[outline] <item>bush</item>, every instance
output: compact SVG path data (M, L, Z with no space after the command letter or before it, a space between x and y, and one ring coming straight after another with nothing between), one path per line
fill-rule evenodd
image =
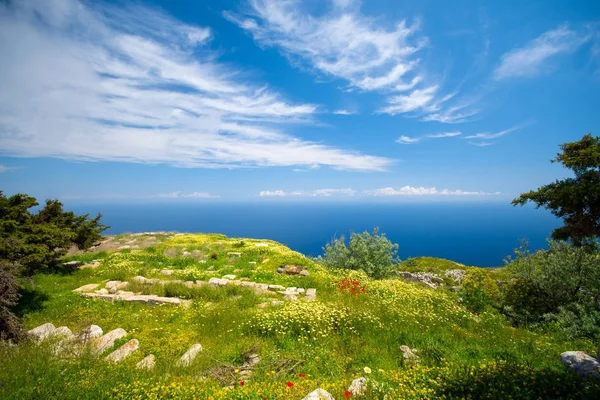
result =
M496 303L499 297L499 291L496 282L492 279L487 271L479 268L472 268L467 270L466 270L464 279L462 283L462 289L460 293L461 296L465 305L470 311L478 313L483 312L488 306Z
M9 309L16 305L20 297L19 293L20 285L16 276L17 275L16 266L0 260L0 339L18 339L21 335L22 331L22 327L18 319Z
M507 269L514 279L503 287L502 306L505 313L517 323L530 322L535 324L552 321L572 337L593 337L600 334L600 325L596 321L600 320L600 252L596 246L575 247L564 241L549 241L550 249L532 254L527 251L526 244L516 251L516 258L508 261Z
M349 246L346 246L344 237L334 240L332 244L326 244L323 263L327 268L341 269L362 270L369 276L377 279L382 278L389 274L399 260L397 259L398 245L390 242L385 236L385 234L378 234L378 230L376 227L371 234L365 231L361 234L353 233L350 238Z

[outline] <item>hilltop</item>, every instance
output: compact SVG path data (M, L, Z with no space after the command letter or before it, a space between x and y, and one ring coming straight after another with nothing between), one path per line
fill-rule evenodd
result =
M587 385L560 363L559 355L566 350L596 351L597 344L585 339L570 341L539 332L512 327L504 316L490 308L478 313L469 311L454 288L461 286L459 274L445 272L474 269L451 261L425 257L402 263L397 269L410 273L433 273L441 277L433 286L397 276L374 281L359 271L327 270L316 261L273 241L209 234L148 233L111 236L87 252L71 251L65 260L71 271L36 275L26 286L25 297L16 311L28 330L50 322L62 336L49 325L35 332L46 340L12 346L0 345L0 398L62 398L301 399L318 388L328 391L335 399L354 398L374 399L469 398L592 398L600 396L600 387L594 382ZM500 281L505 274L499 269L481 271Z

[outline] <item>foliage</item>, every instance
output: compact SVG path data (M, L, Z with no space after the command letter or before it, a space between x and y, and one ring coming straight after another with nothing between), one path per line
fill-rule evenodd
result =
M574 171L575 177L563 179L523 194L512 201L512 205L523 205L530 201L541 207L548 209L555 215L564 220L564 226L553 230L552 237L557 240L564 240L571 239L575 245L594 243L600 235L600 137L594 137L590 134L586 134L581 140L560 145L562 152L551 162L560 162L565 167Z
M499 299L499 290L495 281L491 278L489 273L483 269L477 268L471 268L466 270L464 279L462 283L461 296L467 308L473 312L479 313L485 310L487 306L494 304Z
M375 228L372 234L365 232L361 234L353 233L350 238L349 244L347 247L344 237L334 240L332 244L326 244L323 262L326 267L336 269L341 269L362 270L369 276L378 279L387 276L397 263L398 244L393 244L382 234L378 234L378 228Z
M503 306L506 313L517 323L535 323L547 320L557 321L575 336L582 334L587 336L600 334L600 325L596 324L596 329L576 330L573 325L590 319L595 322L600 311L600 251L586 247L576 247L564 241L549 241L550 250L530 254L525 245L516 251L516 258L507 260L507 269L515 279L503 287Z
M18 318L9 310L16 305L20 297L19 292L20 285L16 277L17 273L17 267L13 264L0 260L0 339L17 339L21 336L22 328Z
M47 200L44 207L35 214L28 210L39 205L36 199L23 194L17 194L7 198L0 190L0 260L19 264L22 274L30 276L37 272L56 267L60 258L66 254L69 247L74 244L81 249L86 249L101 238L101 233L109 227L100 223L101 213L91 219L88 214L80 216L64 211L62 204L57 200Z
M77 216L72 212L65 212L61 203L56 200L47 200L44 207L34 214L28 210L39 205L36 199L20 193L7 198L0 190L0 335L15 339L21 330L18 321L8 308L17 305L19 284L18 278L22 275L29 276L41 271L56 267L71 245L75 245L81 249L86 249L101 238L100 233L109 228L100 223L101 214L91 220L88 215Z
M370 389L361 399L424 399L485 398L520 399L553 398L599 398L598 384L582 385L580 378L562 365L558 356L564 350L596 351L597 342L586 338L574 340L511 326L492 308L475 315L449 291L431 289L396 278L373 280L362 271L325 269L279 243L268 241L268 247L254 246L265 241L245 238L241 256L230 262L227 255L243 239L201 234L172 236L157 234L150 251L146 248L79 254L69 259L84 262L99 260L99 267L77 269L71 274L36 274L27 285L44 302L21 309L23 327L30 329L47 322L77 331L93 323L108 331L121 327L129 333L116 346L134 338L140 341L140 349L120 363L110 365L102 358L57 358L50 343L35 344L24 342L16 346L0 345L0 399L159 398L196 399L300 399L319 386L341 400L353 379L367 376ZM83 297L72 290L85 284L100 283L114 275L129 281L137 275L164 280L206 280L232 273L252 281L306 288L317 288L317 300L288 302L284 305L258 308L258 304L282 298L273 291L254 293L232 285L221 288L206 286L192 290L179 284L131 286L134 291L145 290L159 294L178 294L193 299L189 307L157 306L117 301L113 303ZM204 348L189 368L177 368L177 360L195 342ZM360 297L338 292L337 282L346 279L358 282L367 289ZM240 377L249 348L261 357L249 381ZM181 254L183 249L218 253L218 260L204 263ZM283 264L303 265L311 276L277 274L277 268ZM403 364L402 344L411 347L419 357L419 364L413 367ZM141 371L134 365L150 353L156 356L155 370ZM142 236L125 236L115 239L115 249L130 241L145 242ZM226 368L228 382L215 378L215 371ZM177 248L177 258L163 256L166 248ZM160 274L165 267L175 271L169 277Z

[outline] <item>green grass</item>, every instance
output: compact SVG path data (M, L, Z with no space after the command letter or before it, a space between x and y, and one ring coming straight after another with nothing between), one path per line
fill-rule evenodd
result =
M67 361L53 357L50 342L39 345L27 343L12 347L0 344L0 399L56 398L65 399L95 398L300 399L317 387L325 388L340 400L353 379L362 376L369 378L371 387L363 399L392 398L500 398L597 398L600 394L598 385L583 386L578 378L560 364L559 353L569 350L595 351L597 344L589 341L564 341L550 335L510 327L505 318L492 309L476 316L465 309L455 294L396 279L374 281L355 271L327 271L309 259L274 242L226 237L222 235L182 235L160 241L145 249L70 257L80 261L103 260L98 269L81 269L69 275L53 274L38 275L26 288L26 297L17 311L28 329L50 321L56 326L65 325L75 331L93 323L102 327L105 333L120 326L129 332L128 336L118 341L117 346L134 337L140 341L140 350L121 363L110 366L100 358L86 356ZM152 279L205 280L230 273L259 282L318 289L316 302L290 302L281 307L257 308L258 304L281 298L276 294L257 294L248 288L231 286L220 288L206 286L189 288L182 284L152 285L131 284L129 290L150 294L176 296L192 300L190 307L152 306L137 303L109 302L83 297L71 291L84 284L113 280L129 280L138 274ZM440 272L447 269L466 268L450 261L423 257L418 259L414 271ZM261 356L250 382L240 387L238 370L249 351ZM366 286L366 294L356 295L337 292L335 282L345 278L358 279ZM202 343L203 350L190 368L176 367L177 359L194 343ZM305 265L311 273L309 277L280 275L275 271L280 264ZM416 366L405 365L400 348L401 344L416 349L421 362ZM150 353L156 356L157 367L151 371L139 371L134 364ZM206 256L216 251L218 258L203 263L198 259L182 256L184 247L186 251L201 250ZM233 260L226 255L228 251L241 252L242 256ZM174 269L174 274L167 277L159 273L164 268ZM258 242L268 242L270 247L255 247ZM364 372L365 366L372 369L371 375ZM235 389L223 388L234 383Z

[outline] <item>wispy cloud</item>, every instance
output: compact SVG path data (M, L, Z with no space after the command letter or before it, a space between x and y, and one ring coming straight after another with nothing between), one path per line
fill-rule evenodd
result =
M471 145L479 147L485 147L493 145L497 143L498 142L488 142L484 141L478 142L469 141L468 143Z
M427 44L428 39L420 33L418 21L410 25L405 19L388 24L384 19L365 16L360 11L360 1L345 0L342 8L337 1L329 3L328 9L320 14L310 13L306 5L297 0L249 0L249 12L240 14L225 12L225 17L251 34L259 45L277 48L295 65L304 65L321 74L345 80L349 90L377 91L385 96L385 106L379 108L379 112L388 114L417 113L425 116L431 113L441 111L445 96L437 83L427 80L429 76L417 53ZM457 119L453 111L447 111L446 120Z
M501 63L494 72L494 78L497 80L513 77L529 77L537 75L543 71L543 66L552 58L561 54L572 53L591 38L587 33L570 29L566 24L555 29L546 32L522 47L510 51L503 55Z
M398 138L395 142L402 144L414 144L419 142L425 139L435 139L455 137L461 135L462 133L458 131L453 131L449 132L446 132L431 134L424 135L416 137L411 137L403 135Z
M440 190L434 187L429 188L405 186L395 190L393 187L388 187L379 189L363 191L361 195L370 196L480 196L499 195L500 192L491 193L479 191L470 191L456 190L442 189Z
M193 192L185 193L180 191L176 191L170 193L160 194L156 197L162 198L177 199L202 199L213 198L217 198L220 196L213 195L207 192Z
M357 114L356 112L344 109L334 110L333 114L340 115L353 115Z
M506 135L517 130L522 129L525 125L518 125L498 132L493 133L489 132L484 132L466 136L463 138L468 139L485 140L496 139Z
M8 167L4 165L1 165L0 163L0 173L5 173L12 170L17 169L13 167Z
M354 189L348 188L343 188L341 189L318 189L310 191L297 191L287 192L282 190L264 191L259 192L259 197L320 197L343 196L353 196L357 193Z
M234 66L221 63L209 47L212 33L209 28L189 25L153 9L132 5L123 7L102 3L81 2L76 0L25 0L16 2L0 2L0 41L3 45L0 60L0 143L1 155L166 164L185 167L222 168L323 165L339 169L382 170L392 164L389 159L358 153L300 139L289 134L297 123L311 123L318 106L311 104L293 104L268 87L250 85L244 72Z

